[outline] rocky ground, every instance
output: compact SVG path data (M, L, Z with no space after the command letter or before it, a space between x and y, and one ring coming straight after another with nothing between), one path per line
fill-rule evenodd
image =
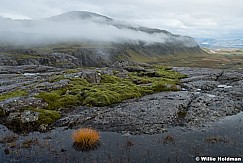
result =
M197 126L203 127L211 122L215 121L227 116L236 114L243 110L243 72L238 71L222 70L199 68L173 68L175 70L188 75L188 78L182 79L181 82L182 91L172 92L163 92L146 96L138 99L129 100L114 106L102 108L91 108L79 107L74 111L58 121L56 125L81 126L91 126L104 131L111 131L136 134L144 133L149 134L159 133L165 131L167 127L178 125L182 125L192 129Z
M243 71L224 70L201 68L189 68L177 67L173 69L187 75L187 78L181 80L181 91L173 92L163 92L145 96L141 98L127 100L119 104L103 107L96 107L78 106L70 108L68 111L62 111L61 115L54 118L55 122L51 127L64 126L72 128L88 126L104 131L111 131L134 134L152 134L164 132L167 127L179 125L191 128L198 126L203 126L226 116L236 114L243 110ZM66 70L45 66L37 66L32 65L28 66L0 66L0 93L5 95L7 91L16 90L28 90L28 96L21 96L12 98L0 99L0 122L13 130L24 126L19 125L13 126L17 119L28 126L34 125L40 116L48 116L52 117L49 112L38 113L29 109L21 112L18 110L27 107L41 108L46 107L47 103L40 99L34 97L39 92L62 88L68 84L68 80L55 80L58 75L68 75ZM93 70L85 70L78 73L91 82L99 82L99 78ZM42 125L38 124L39 130L44 130L48 129L48 125ZM101 70L104 73L110 73L109 68ZM126 73L121 73L121 75L126 75ZM21 94L22 92L16 92Z

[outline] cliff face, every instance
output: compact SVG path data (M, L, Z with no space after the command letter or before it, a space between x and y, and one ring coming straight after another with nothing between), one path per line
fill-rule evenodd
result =
M0 51L0 65L13 65L36 64L63 67L88 66L105 66L118 60L129 60L146 62L160 57L166 55L201 54L203 52L195 41L191 37L176 35L164 30L135 26L106 17L95 13L75 11L40 20L14 20L1 18L0 37L1 46Z

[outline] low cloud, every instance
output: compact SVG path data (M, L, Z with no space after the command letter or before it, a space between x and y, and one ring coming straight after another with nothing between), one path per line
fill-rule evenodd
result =
M46 19L31 21L33 20L20 20L4 19L0 19L0 23L2 24L0 28L0 41L14 44L19 45L29 45L57 43L66 42L89 41L121 43L125 42L134 43L144 42L145 44L160 43L169 43L175 41L179 44L183 44L185 46L198 46L195 42L188 38L182 37L176 37L169 34L163 33L149 33L141 31L132 26L128 26L124 23L114 21L108 20L105 18L83 19L77 19L73 20L71 16L70 19L65 19L61 21L54 19Z
M113 0L105 0L101 1L93 0L68 0L70 1L62 0L21 0L21 4L18 0L1 0L0 11L0 16L15 18L24 18L39 19L71 11L88 11L97 12L117 19L134 23L138 22L140 25L167 30L171 32L194 37L226 37L231 34L238 33L242 30L243 25L242 21L243 9L242 11L243 5L242 0L186 0L152 0L148 1L144 0L125 0L121 1ZM228 23L232 23L230 27L228 27ZM235 35L236 38L239 35Z

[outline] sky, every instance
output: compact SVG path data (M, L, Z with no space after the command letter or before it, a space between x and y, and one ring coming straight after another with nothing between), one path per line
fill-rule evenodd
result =
M7 18L20 19L41 19L71 11L87 11L94 12L119 20L124 21L131 24L135 24L153 28L164 29L176 34L187 35L197 38L243 38L243 0L131 0L104 0L100 1L96 0L10 0L0 0L0 16Z

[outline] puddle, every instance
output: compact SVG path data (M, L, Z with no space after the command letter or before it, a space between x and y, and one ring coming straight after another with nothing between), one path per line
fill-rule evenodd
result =
M56 162L85 162L89 163L96 162L129 162L133 163L142 162L194 162L196 156L220 156L243 157L243 112L236 115L227 117L219 122L215 123L210 127L201 128L193 131L188 131L187 129L180 127L169 128L168 132L155 135L124 135L117 133L105 132L101 132L101 144L99 148L93 151L86 152L78 151L73 148L73 142L71 138L72 131L71 129L65 130L65 128L58 128L49 132L45 133L34 132L26 136L19 136L14 140L9 139L9 143L4 143L0 144L0 162ZM5 137L13 134L11 131L7 130L4 126L0 126L0 141Z

